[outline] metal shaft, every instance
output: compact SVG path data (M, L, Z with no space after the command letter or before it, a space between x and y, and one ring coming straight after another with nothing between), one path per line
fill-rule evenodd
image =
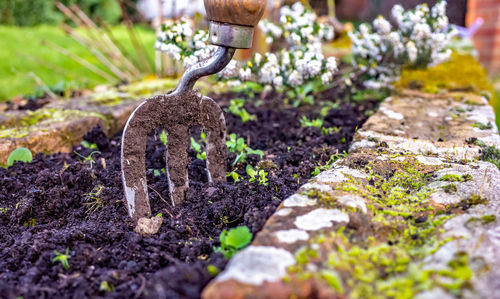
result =
M235 52L236 48L224 47L218 47L218 48L214 56L206 60L201 61L193 65L186 70L180 79L178 84L174 91L170 94L177 95L192 90L197 80L202 77L214 74L222 70L231 60Z

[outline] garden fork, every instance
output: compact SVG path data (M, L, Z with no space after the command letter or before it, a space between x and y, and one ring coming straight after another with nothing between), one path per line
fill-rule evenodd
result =
M200 126L207 131L206 145L207 173L208 181L222 181L226 180L225 169L225 119L221 109L211 98L199 95L192 89L199 78L219 72L229 63L237 49L249 49L252 44L254 28L264 13L267 0L203 0L209 21L209 40L211 44L219 46L214 56L192 66L185 71L175 89L170 93L147 99L134 110L127 122L123 132L121 154L122 179L128 213L135 220L145 217L151 217L145 166L145 149L148 135L158 127L163 127L167 130L166 173L171 201L173 205L182 203L189 185L187 168L189 163L187 152L189 144L189 130L194 126Z

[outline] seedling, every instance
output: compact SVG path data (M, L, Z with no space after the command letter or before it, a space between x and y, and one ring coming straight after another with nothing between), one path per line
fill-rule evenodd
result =
M245 142L243 138L239 137L238 139L236 136L237 135L233 133L231 134L230 135L230 139L226 141L226 145L229 151L232 152L236 153L237 155L233 163L233 166L237 165L237 164L245 162L248 154L254 154L259 155L261 159L263 156L263 152L260 150L254 150L248 147Z
M190 138L191 142L191 149L195 150L197 153L197 159L206 160L206 152L202 150L202 145L196 142L196 140L192 137ZM203 132L201 132L201 137L202 141L206 144L206 134Z
M253 121L258 120L256 116L249 113L248 112L244 107L245 100L240 98L241 99L235 99L230 101L230 105L228 109L228 111L240 117L243 123L244 123L248 121Z
M322 127L323 123L323 119L319 118L313 120L309 120L306 116L302 116L302 117L300 120L301 127L318 127L318 128Z
M105 280L101 282L99 289L102 291L109 292L113 292L114 290L115 289L113 284Z
M28 163L32 161L32 154L30 150L26 148L22 147L20 147L11 152L11 153L8 158L7 163L7 167L13 166L12 165L16 162L28 162Z
M93 213L102 208L103 204L103 202L101 198L102 191L104 190L104 186L100 185L98 185L92 189L92 191L87 194L86 193L86 198L87 202L83 203L87 206L87 213Z
M52 260L52 262L56 262L59 261L64 269L68 270L70 267L68 260L70 257L69 252L69 248L66 248L65 254L63 254L58 251L54 251L55 256L56 255Z
M99 151L94 151L92 152L86 157L79 153L75 151L74 152L75 154L81 158L83 163L87 163L88 162L91 169L92 169L93 165L95 162L92 157L93 154L101 154L101 152Z
M244 248L250 243L252 238L252 234L247 226L238 226L240 227L233 228L228 231L224 229L221 233L219 237L221 245L222 246L214 248L214 252L222 252L227 259L230 259L235 253Z
M84 140L81 143L81 144L84 148L91 149L98 149L98 147L96 143L89 143L88 141Z
M267 176L268 173L261 169L259 169L255 170L249 163L246 168L246 171L247 173L250 177L249 181L251 182L255 182L257 178L258 179L258 183L266 186L268 185L268 181Z
M165 130L162 130L162 131L159 136L160 141L166 146L167 146L167 134Z
M237 170L234 170L226 174L227 177L231 177L232 178L234 182L238 182L242 179L240 179L240 175L235 171Z
M36 224L36 219L34 218L32 218L28 220L23 223L24 226L28 228L34 227Z

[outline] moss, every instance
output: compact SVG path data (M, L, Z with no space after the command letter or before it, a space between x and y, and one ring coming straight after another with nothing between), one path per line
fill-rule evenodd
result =
M482 148L482 152L480 158L481 160L492 163L500 169L500 150L498 149L494 146L489 146L483 145Z
M474 222L478 222L484 225L491 223L496 222L496 216L494 215L484 215L486 216L478 217L472 217L467 220L466 224L468 224Z
M106 121L106 118L102 114L91 112L87 112L76 110L68 110L43 108L33 111L27 111L25 116L20 119L15 125L14 127L8 127L0 130L0 138L19 138L27 136L31 131L44 131L39 125L47 125L53 123L67 121L65 120L87 117L97 117Z
M463 90L475 92L486 92L491 95L495 93L492 85L487 78L487 72L473 56L469 55L464 55L453 53L449 61L424 70L419 69L403 70L400 79L396 84L396 87L403 88L417 88L425 92L436 93L442 90Z
M463 176L458 175L454 174L445 174L439 179L440 181L455 182L463 182L464 180Z
M459 190L458 189L456 184L448 184L450 185L446 185L442 187L441 188L447 193L455 193Z
M336 185L337 191L353 193L364 198L370 212L366 215L351 217L370 220L353 229L351 222L346 226L342 226L335 231L311 238L308 245L298 250L296 254L297 264L289 269L292 284L294 275L299 278L316 276L332 287L335 292L351 298L411 298L424 291L439 287L450 293L455 294L470 285L471 271L468 266L468 257L460 252L444 269L436 270L424 269L422 261L453 239L440 237L444 223L455 216L454 211L458 208L463 209L485 202L478 196L463 200L465 205L444 207L434 205L429 199L431 192L425 186L431 182L433 173L443 167L426 165L418 162L413 155L402 154L403 161L384 161L373 159L373 153L366 152L359 154L351 154L341 164L364 171L369 178L363 179L347 176L347 180ZM338 204L334 196L311 190L308 195L313 196L344 211L350 210ZM446 175L440 179L444 181L461 182L470 179L468 175ZM311 272L309 265L315 265L320 270ZM486 217L490 222L493 217Z
M481 130L489 130L493 128L492 124L489 122L486 124L484 124L480 122L475 122L472 126L480 129Z

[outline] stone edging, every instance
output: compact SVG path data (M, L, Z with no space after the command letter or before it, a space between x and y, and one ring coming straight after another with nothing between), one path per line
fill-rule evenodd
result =
M226 269L205 288L202 298L305 298L310 297L329 298L387 296L402 296L424 298L452 298L456 296L480 298L500 297L500 221L495 220L500 216L500 170L491 163L479 161L482 149L473 143L477 140L500 148L500 141L493 111L484 98L473 94L453 93L440 96L410 93L385 99L377 111L356 134L348 156L334 164L331 170L324 171L301 187L298 192L285 200L255 238L252 244L231 259Z

